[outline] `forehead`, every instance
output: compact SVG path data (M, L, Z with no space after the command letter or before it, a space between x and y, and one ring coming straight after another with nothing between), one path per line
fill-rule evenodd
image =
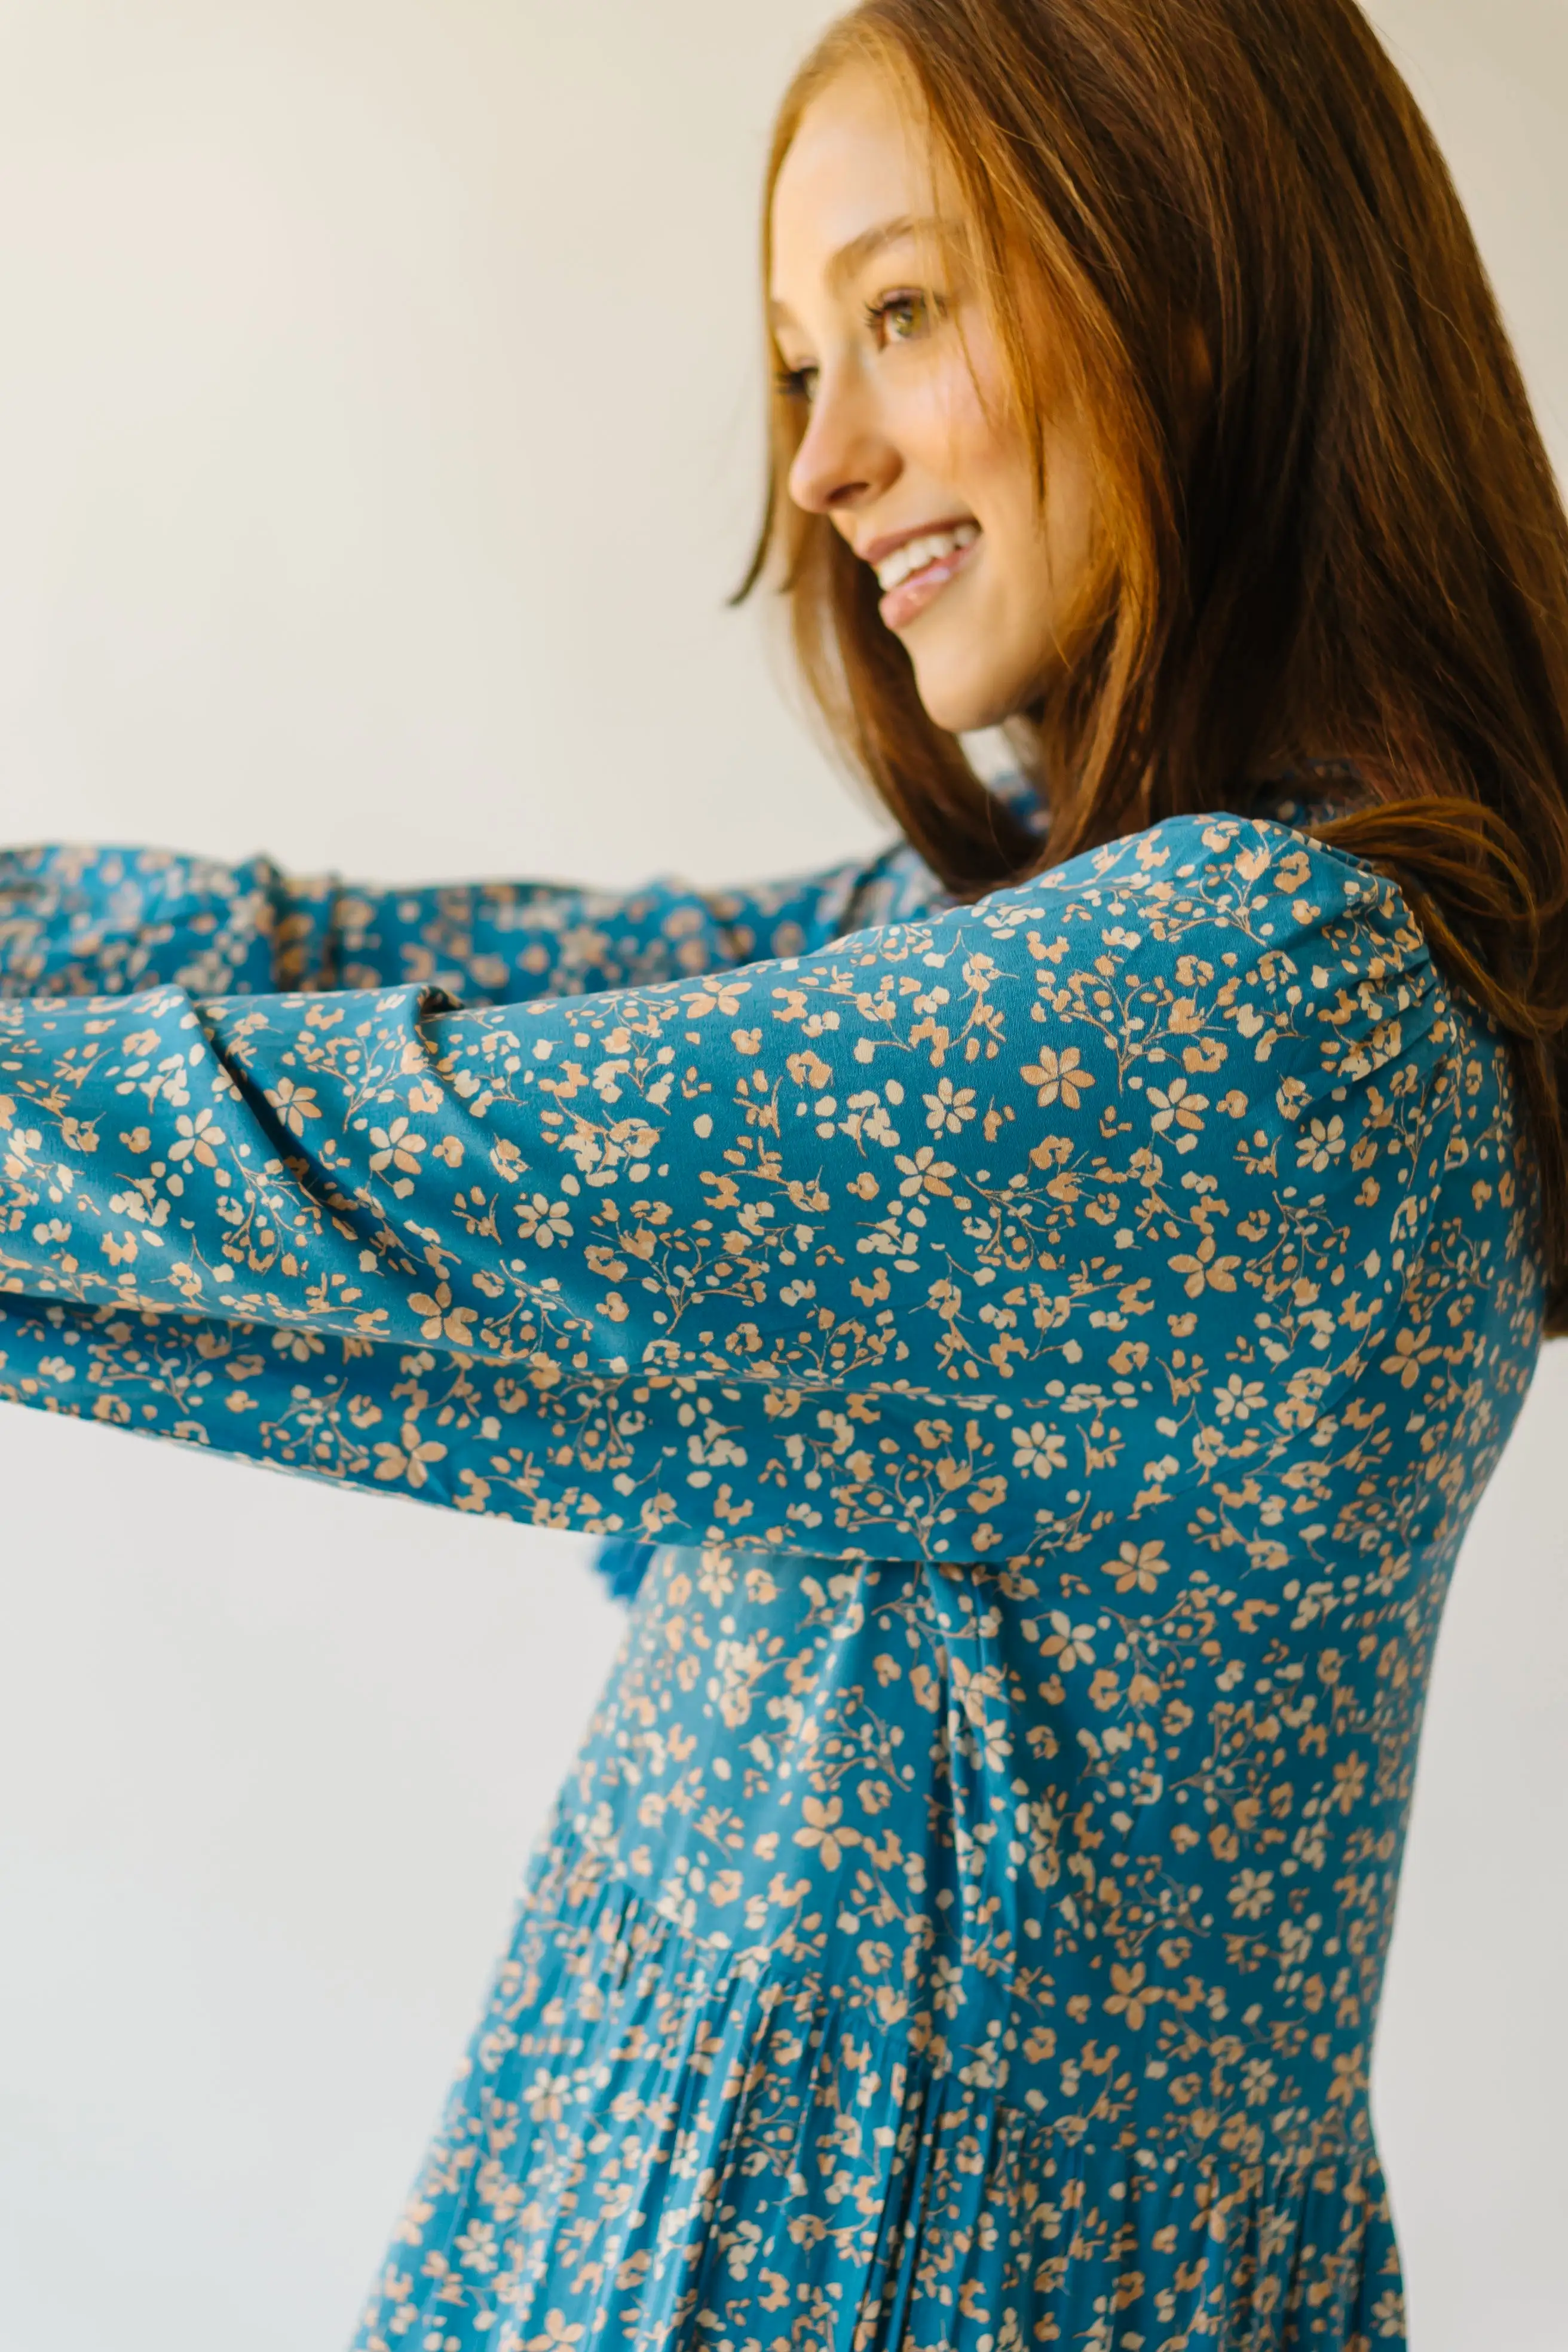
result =
M785 307L823 282L834 259L858 241L897 221L927 218L938 209L928 142L885 80L862 68L837 77L807 105L777 177L772 206L773 299Z

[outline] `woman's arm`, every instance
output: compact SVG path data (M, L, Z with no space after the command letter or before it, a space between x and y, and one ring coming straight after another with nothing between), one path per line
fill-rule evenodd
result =
M1230 1340L1256 1359L1261 1319L1277 1384L1298 1365L1306 1411L1388 1306L1445 1035L1444 995L1392 885L1277 824L1181 818L985 902L706 980L459 1013L418 988L201 1004L171 989L126 1003L1 1005L0 1392L335 1476L595 1533L763 1543L830 1555L964 1556L1085 1539L1086 1484L1132 1515L1183 1468ZM1402 1093L1380 1096L1377 1072L1397 1056Z
M813 875L737 891L703 892L666 881L621 894L540 882L381 887L286 877L262 857L238 866L154 850L51 846L0 853L0 996L125 994L169 983L198 998L426 983L477 1005L650 983L819 947L848 929L938 908L948 902L913 852L902 845Z

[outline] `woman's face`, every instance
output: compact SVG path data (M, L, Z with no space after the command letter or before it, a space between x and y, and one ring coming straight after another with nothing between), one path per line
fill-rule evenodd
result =
M955 204L882 83L858 70L841 75L808 106L783 165L773 195L772 314L778 353L805 411L805 433L789 476L789 492L798 507L827 517L880 582L882 620L909 651L921 700L935 724L954 733L995 724L1029 708L1064 666L1089 583L1093 539L1087 447L1070 415L1052 417L1046 447L1047 514L1037 512L1027 446L1006 414L999 353L983 307L959 271Z

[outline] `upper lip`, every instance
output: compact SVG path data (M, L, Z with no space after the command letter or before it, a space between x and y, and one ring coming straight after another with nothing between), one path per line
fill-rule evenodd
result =
M861 560L875 568L899 550L915 540L953 530L963 524L973 522L974 518L965 513L945 519L925 522L877 538L856 551Z

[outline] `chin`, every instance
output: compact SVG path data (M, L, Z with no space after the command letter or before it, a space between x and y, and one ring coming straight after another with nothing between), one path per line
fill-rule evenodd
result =
M923 708L934 725L955 736L996 727L1016 714L1027 698L996 678L940 672L935 674L915 664L915 683Z

